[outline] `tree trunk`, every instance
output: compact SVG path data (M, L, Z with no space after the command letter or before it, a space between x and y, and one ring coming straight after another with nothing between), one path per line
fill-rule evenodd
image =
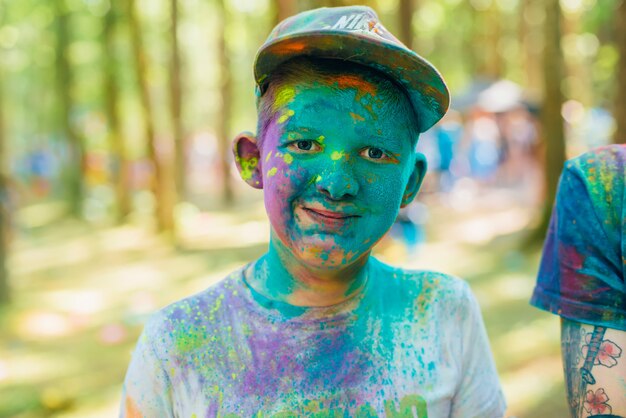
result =
M274 22L275 26L277 24L286 18L296 13L297 11L296 0L274 0L275 15ZM223 11L223 0L220 0L220 6Z
M622 1L617 12L615 17L616 37L619 59L616 75L616 81L617 91L614 111L614 115L617 125L617 127L614 138L614 143L626 143L626 1Z
M186 186L185 182L186 164L185 152L186 148L181 116L182 112L181 106L182 100L180 51L178 39L178 0L170 0L171 17L171 31L170 35L171 47L170 92L170 97L172 126L175 148L175 183L177 195L183 198L186 194Z
M159 230L169 232L173 231L174 225L172 202L167 185L171 178L168 174L167 165L161 158L155 139L155 131L153 121L153 114L149 94L149 87L147 81L147 59L143 44L139 21L135 9L135 0L125 0L128 17L132 48L135 59L135 66L140 95L141 109L141 117L144 123L145 135L148 147L148 155L152 163L154 174L152 184L152 189L155 197L157 225Z
M521 47L522 52L519 64L523 66L524 84L532 93L536 93L541 90L537 75L538 73L536 64L539 60L537 59L536 54L533 49L534 46L532 40L537 28L528 21L526 15L530 13L535 5L529 0L521 0L519 4L518 15L518 43Z
M399 25L400 30L399 31L400 39L409 49L414 49L413 33L412 26L412 19L414 14L415 8L414 0L400 0L398 9Z
M500 79L503 72L503 60L499 50L499 42L502 38L502 28L501 21L502 17L496 2L494 1L486 12L485 19L487 23L488 31L484 32L485 39L486 41L483 47L486 49L486 54L487 54L485 63L486 73L491 79Z
M561 86L563 71L563 57L561 47L561 10L559 0L546 0L546 17L544 25L545 44L543 54L543 75L544 95L542 113L542 134L545 144L545 167L546 195L540 227L536 234L543 239L548 226L554 199L556 194L559 179L565 160L565 141L563 123L561 112L563 97Z
M480 68L480 64L479 63L483 61L479 57L480 50L475 45L480 45L481 41L478 33L481 22L480 21L480 17L476 10L469 1L462 3L461 13L468 13L470 24L468 25L469 29L465 34L462 41L463 49L463 60L469 74L471 74L473 78L477 78L483 75Z
M221 102L220 115L218 118L218 140L219 158L222 177L222 199L224 204L228 205L232 204L234 200L234 196L230 171L230 129L232 98L232 84L229 54L226 42L225 34L228 22L228 15L225 9L224 0L219 0L218 4L221 21L223 26L219 32L219 61L221 78L220 83Z
M527 21L526 15L535 13L538 8L543 9L543 3L536 0L523 0L521 4L520 19L524 22L520 26L523 30L522 34L524 54L524 60L526 86L530 92L534 94L538 97L541 93L543 89L542 60L541 53L543 49L544 38L542 25L532 22Z
M63 175L66 188L68 207L71 216L81 217L83 196L83 185L82 181L84 165L84 151L82 142L72 123L71 118L72 109L74 105L71 92L73 85L73 72L68 59L68 52L70 41L70 16L63 0L55 0L56 12L56 34L57 38L56 53L56 69L57 91L59 102L59 115L61 127L67 141L69 162L65 165Z
M9 242L10 230L12 222L11 217L11 196L8 183L8 175L6 149L6 139L4 119L4 94L3 88L4 80L0 71L0 305L6 305L10 300L9 274L7 266L7 262L9 249Z
M117 15L116 0L111 0L110 9L105 18L103 32L104 60L104 88L105 112L108 123L108 130L111 154L114 162L112 175L113 185L115 189L117 208L116 217L120 224L130 212L130 201L128 171L128 164L125 145L121 133L120 121L118 111L118 90L116 69L118 64L115 51L115 33L117 22Z

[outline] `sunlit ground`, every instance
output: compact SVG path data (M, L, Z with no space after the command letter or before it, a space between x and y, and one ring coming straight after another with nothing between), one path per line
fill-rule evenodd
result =
M136 339L147 316L164 305L201 290L244 263L260 255L266 246L268 231L262 204L256 201L228 212L200 212L191 207L184 207L183 242L179 249L172 248L164 237L156 236L147 225L136 224L113 228L95 227L76 222L55 220L53 216L43 225L16 234L10 266L13 274L14 304L0 314L0 417L116 417L122 381ZM539 253L519 251L519 240L532 217L512 192L501 191L469 197L459 206L432 196L428 199L427 242L414 252L407 250L403 241L387 237L377 248L378 255L386 261L415 268L437 269L467 279L479 299L510 408L509 415L520 417L566 417L559 349L559 330L557 318L530 307L527 302L533 287ZM43 206L29 209L53 215L55 207Z

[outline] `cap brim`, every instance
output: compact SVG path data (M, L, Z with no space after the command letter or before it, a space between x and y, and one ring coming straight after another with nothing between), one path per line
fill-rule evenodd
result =
M428 61L412 51L391 43L382 38L378 39L352 32L326 30L322 32L306 32L268 42L260 48L254 64L255 80L262 89L268 77L274 70L289 59L299 56L308 56L349 61L370 67L383 73L401 85L406 91L417 114L420 133L426 131L442 118L449 106L449 92L441 75Z

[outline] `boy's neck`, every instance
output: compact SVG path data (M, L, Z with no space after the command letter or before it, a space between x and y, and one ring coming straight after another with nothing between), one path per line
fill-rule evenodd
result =
M270 242L269 251L254 264L251 274L247 275L247 281L258 293L272 300L286 303L296 306L319 307L335 305L348 299L361 291L367 279L367 266L369 259L369 252L352 264L339 269L325 270L317 269L313 270L294 257L292 253L276 238L272 237Z

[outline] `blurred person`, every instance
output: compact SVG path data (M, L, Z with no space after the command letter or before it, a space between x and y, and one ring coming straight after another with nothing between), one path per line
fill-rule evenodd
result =
M536 122L531 114L525 107L521 105L504 113L500 117L500 129L503 141L506 145L506 152L503 158L505 164L509 166L505 171L509 171L506 176L508 181L519 181L523 176L525 168L532 157L534 150L537 146L538 136Z
M427 206L422 203L415 201L408 205L401 208L394 224L390 232L393 235L402 240L407 250L408 256L415 256L419 248L426 240L425 224L428 217L428 211Z
M505 405L478 305L466 282L437 272L409 271L388 266L370 256L372 248L392 226L400 207L406 207L416 195L427 167L423 156L414 150L419 135L439 120L448 108L449 95L441 76L429 63L403 45L381 25L374 11L363 6L316 9L286 19L276 27L258 53L254 66L258 92L258 136L243 132L233 141L236 163L244 182L262 190L272 231L267 253L204 291L167 307L152 317L139 340L125 379L121 416L132 417L368 416L470 417L502 417Z
M454 110L450 110L438 125L436 130L439 155L440 156L437 171L439 175L439 181L440 191L449 192L453 187L456 179L451 168L455 158L458 144L463 134L463 127L460 114Z
M466 128L469 141L469 150L468 154L471 171L472 176L483 182L490 182L494 180L495 174L499 167L501 156L501 134L494 115L476 107L471 113Z
M522 192L518 195L528 207L535 207L540 204L542 187L541 162L537 156L537 150L539 145L538 136L538 122L526 106L520 105L501 114L501 128L503 142L506 146L506 154L503 159L499 177L504 186L514 187Z
M55 174L55 163L53 154L47 147L36 147L29 152L26 156L26 160L28 172L28 180L32 191L37 198L47 197L51 192L52 179Z
M561 343L568 402L572 417L626 417L626 353L626 240L626 145L613 145L596 149L567 162L562 174L535 289L531 301L533 305L561 316Z

